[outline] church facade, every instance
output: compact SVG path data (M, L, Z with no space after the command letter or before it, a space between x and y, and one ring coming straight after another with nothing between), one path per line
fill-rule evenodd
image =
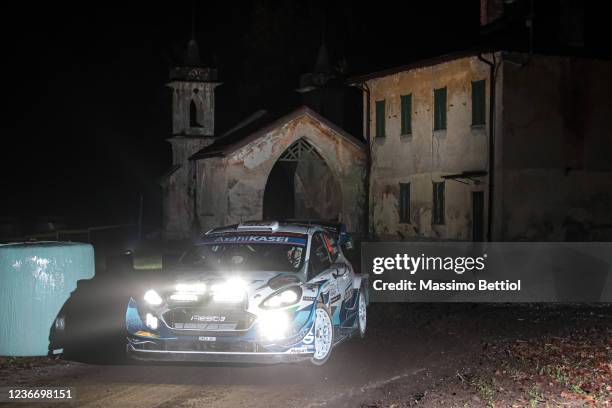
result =
M214 227L258 219L313 219L341 221L353 232L364 233L366 145L363 139L352 135L338 125L307 106L301 106L287 112L277 113L259 111L223 134L215 135L214 118L214 88L219 85L215 69L199 66L196 58L190 58L194 66L179 67L172 71L169 86L173 95L173 136L169 139L173 153L173 166L162 179L163 197L163 231L165 239L172 240L184 239ZM324 48L319 56L314 72L302 78L300 92L318 91L333 79L333 73L329 69ZM192 40L190 47L193 54L197 54L197 44ZM335 92L332 88L324 90L327 94Z

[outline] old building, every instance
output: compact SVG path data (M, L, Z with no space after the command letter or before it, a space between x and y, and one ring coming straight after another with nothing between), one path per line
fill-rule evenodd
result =
M173 165L162 181L164 201L164 235L166 239L184 239L197 232L218 226L254 219L278 219L301 218L336 220L343 221L351 231L362 232L365 203L365 181L366 145L362 138L351 135L337 123L345 124L346 110L342 107L347 92L354 91L343 82L339 84L335 73L329 66L326 49L322 46L313 72L303 77L299 91L304 95L305 105L285 112L259 111L222 134L216 134L214 126L214 88L218 85L216 71L202 65L197 55L197 45L193 39L189 44L190 50L185 66L172 69L169 86L173 93L173 136L170 140L173 152Z
M607 96L612 86L612 63L593 59L537 55L515 55L500 51L486 53L468 52L425 61L353 79L364 90L365 132L370 142L371 162L369 200L369 230L375 237L383 239L518 240L592 240L611 238L612 214L607 210L612 204L612 138L606 123L612 112Z
M346 82L330 65L325 46L321 47L313 72L301 76L298 92L303 95L304 105L282 112L259 111L225 132L216 134L214 91L219 84L216 70L202 65L197 52L197 44L191 40L184 66L173 68L169 85L173 95L173 165L162 181L164 193L164 238L182 239L209 228L254 219L302 218L336 220L346 223L350 231L385 240L486 240L505 241L528 240L612 240L612 139L607 121L612 115L608 95L612 85L612 63L592 58L509 52L498 50L460 52L358 77ZM361 91L363 132L352 130L349 119L356 117L347 84L356 92Z

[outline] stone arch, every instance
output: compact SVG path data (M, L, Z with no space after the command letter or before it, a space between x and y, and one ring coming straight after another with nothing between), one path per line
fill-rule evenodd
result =
M343 201L341 184L336 169L324 157L320 149L306 137L298 137L277 157L268 174L265 185L263 200L263 219L286 219L291 218L337 220L341 218Z

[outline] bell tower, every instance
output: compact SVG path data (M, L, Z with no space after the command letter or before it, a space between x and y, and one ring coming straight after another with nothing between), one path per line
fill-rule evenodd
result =
M172 91L172 129L174 136L214 137L214 112L215 104L214 89L220 84L217 80L217 69L204 66L200 58L197 41L193 38L189 41L183 65L171 69L169 87Z
M195 28L192 26L192 36L181 64L170 69L168 85L172 93L172 135L168 140L172 146L172 167L161 181L163 193L163 234L165 239L184 239L200 231L199 222L196 211L198 199L197 189L198 175L197 162L190 160L191 156L203 148L213 143L215 134L215 88L221 83L217 81L217 70L204 64L200 58L199 49L195 36Z

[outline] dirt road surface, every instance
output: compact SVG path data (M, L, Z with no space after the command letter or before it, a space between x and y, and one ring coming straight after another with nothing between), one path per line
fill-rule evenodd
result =
M25 368L5 367L0 370L0 381L3 385L73 387L77 390L77 407L159 407L318 407L409 406L415 404L425 395L433 393L448 378L454 378L467 367L477 366L484 346L501 339L525 339L548 333L554 333L579 320L588 320L588 324L610 326L610 308L577 308L572 306L551 309L527 306L446 304L431 305L421 304L375 304L370 307L369 329L365 339L355 338L337 347L328 363L320 368L306 363L266 366L241 366L186 364L136 364L123 359L112 342L94 342L92 347L84 348L75 362L60 360L48 365ZM475 392L469 406L488 406ZM451 401L446 406L455 406L452 401L454 391L449 391L445 401ZM386 401L401 400L399 405ZM23 407L23 404L1 405Z

